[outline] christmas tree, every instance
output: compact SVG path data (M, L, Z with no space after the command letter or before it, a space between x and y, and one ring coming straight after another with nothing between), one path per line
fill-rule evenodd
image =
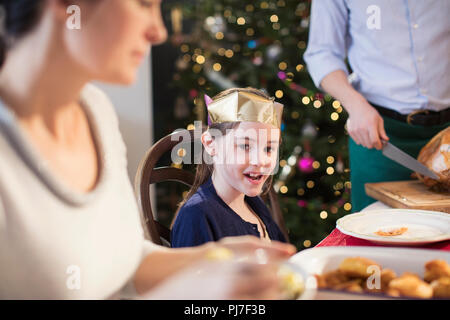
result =
M178 121L179 127L192 128L195 120L206 122L206 112L203 95L212 96L225 89L232 87L254 87L264 90L285 105L282 128L282 145L280 149L280 169L274 178L274 187L277 192L291 241L299 250L315 245L333 230L337 219L351 210L347 144L348 137L344 127L347 116L339 102L315 88L303 60L303 55L307 45L310 7L310 1L281 0L277 1L198 0L194 2L181 2L171 7L172 43L179 51L173 83L178 93L172 113ZM183 20L191 21L194 25L189 32L182 32Z

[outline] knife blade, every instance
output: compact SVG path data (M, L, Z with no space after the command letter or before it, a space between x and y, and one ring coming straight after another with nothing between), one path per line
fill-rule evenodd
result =
M382 141L384 146L382 150L383 155L411 170L436 180L439 180L439 176L429 169L424 165L400 149L390 143L386 141Z

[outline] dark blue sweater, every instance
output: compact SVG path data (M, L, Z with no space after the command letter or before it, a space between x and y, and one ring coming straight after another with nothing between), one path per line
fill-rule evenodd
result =
M179 212L172 229L171 234L171 241L172 247L183 247L196 246L211 241L217 241L224 237L248 235L260 236L257 225L245 221L224 202L217 194L211 179L200 186L196 193L183 205ZM260 197L249 197L245 196L245 200L258 215L265 225L270 239L279 241L286 242L285 238L273 219L268 209Z

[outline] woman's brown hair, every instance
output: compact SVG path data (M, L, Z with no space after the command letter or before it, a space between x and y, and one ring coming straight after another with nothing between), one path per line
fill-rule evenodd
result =
M0 0L0 69L3 65L8 51L14 40L22 37L32 30L38 23L44 8L44 0Z
M203 184L209 180L213 173L214 168L213 164L209 164L202 161L196 168L196 172L194 182L192 186L187 194L183 200L179 203L178 208L173 218L171 228L174 223L179 211L184 204L197 192L199 187ZM221 92L212 98L213 102L219 99L227 96L235 92L242 92L251 93L260 96L269 100L272 98L266 94L266 93L260 90L253 88L247 87L249 88L232 88ZM220 131L223 136L226 135L229 130L235 129L239 126L240 122L225 122L221 123L213 123L208 126L208 130L212 129ZM270 176L266 181L263 187L262 195L264 195L269 192L269 191L272 186L273 176ZM206 152L202 144L202 156Z

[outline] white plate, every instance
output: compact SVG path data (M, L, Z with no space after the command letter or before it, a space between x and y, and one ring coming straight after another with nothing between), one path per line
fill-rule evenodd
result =
M359 246L349 246L347 247L320 247L304 250L296 254L289 259L290 264L297 265L308 273L306 284L307 287L313 288L317 287L317 283L314 274L322 274L337 269L340 263L347 257L363 257L371 259L380 264L382 268L389 268L395 271L398 277L405 272L412 272L418 274L423 280L424 272L424 266L426 262L436 259L442 259L450 263L450 252L427 249L369 247ZM396 299L378 294L363 294L320 289L312 299L348 299L352 300L361 299Z
M450 239L450 214L432 211L405 209L384 209L380 210L371 210L347 215L337 220L336 227L343 233L354 237L371 241L379 244L400 245L418 245L436 242ZM381 236L374 233L380 230L384 232L402 227L408 228L406 232L400 235L394 236Z

